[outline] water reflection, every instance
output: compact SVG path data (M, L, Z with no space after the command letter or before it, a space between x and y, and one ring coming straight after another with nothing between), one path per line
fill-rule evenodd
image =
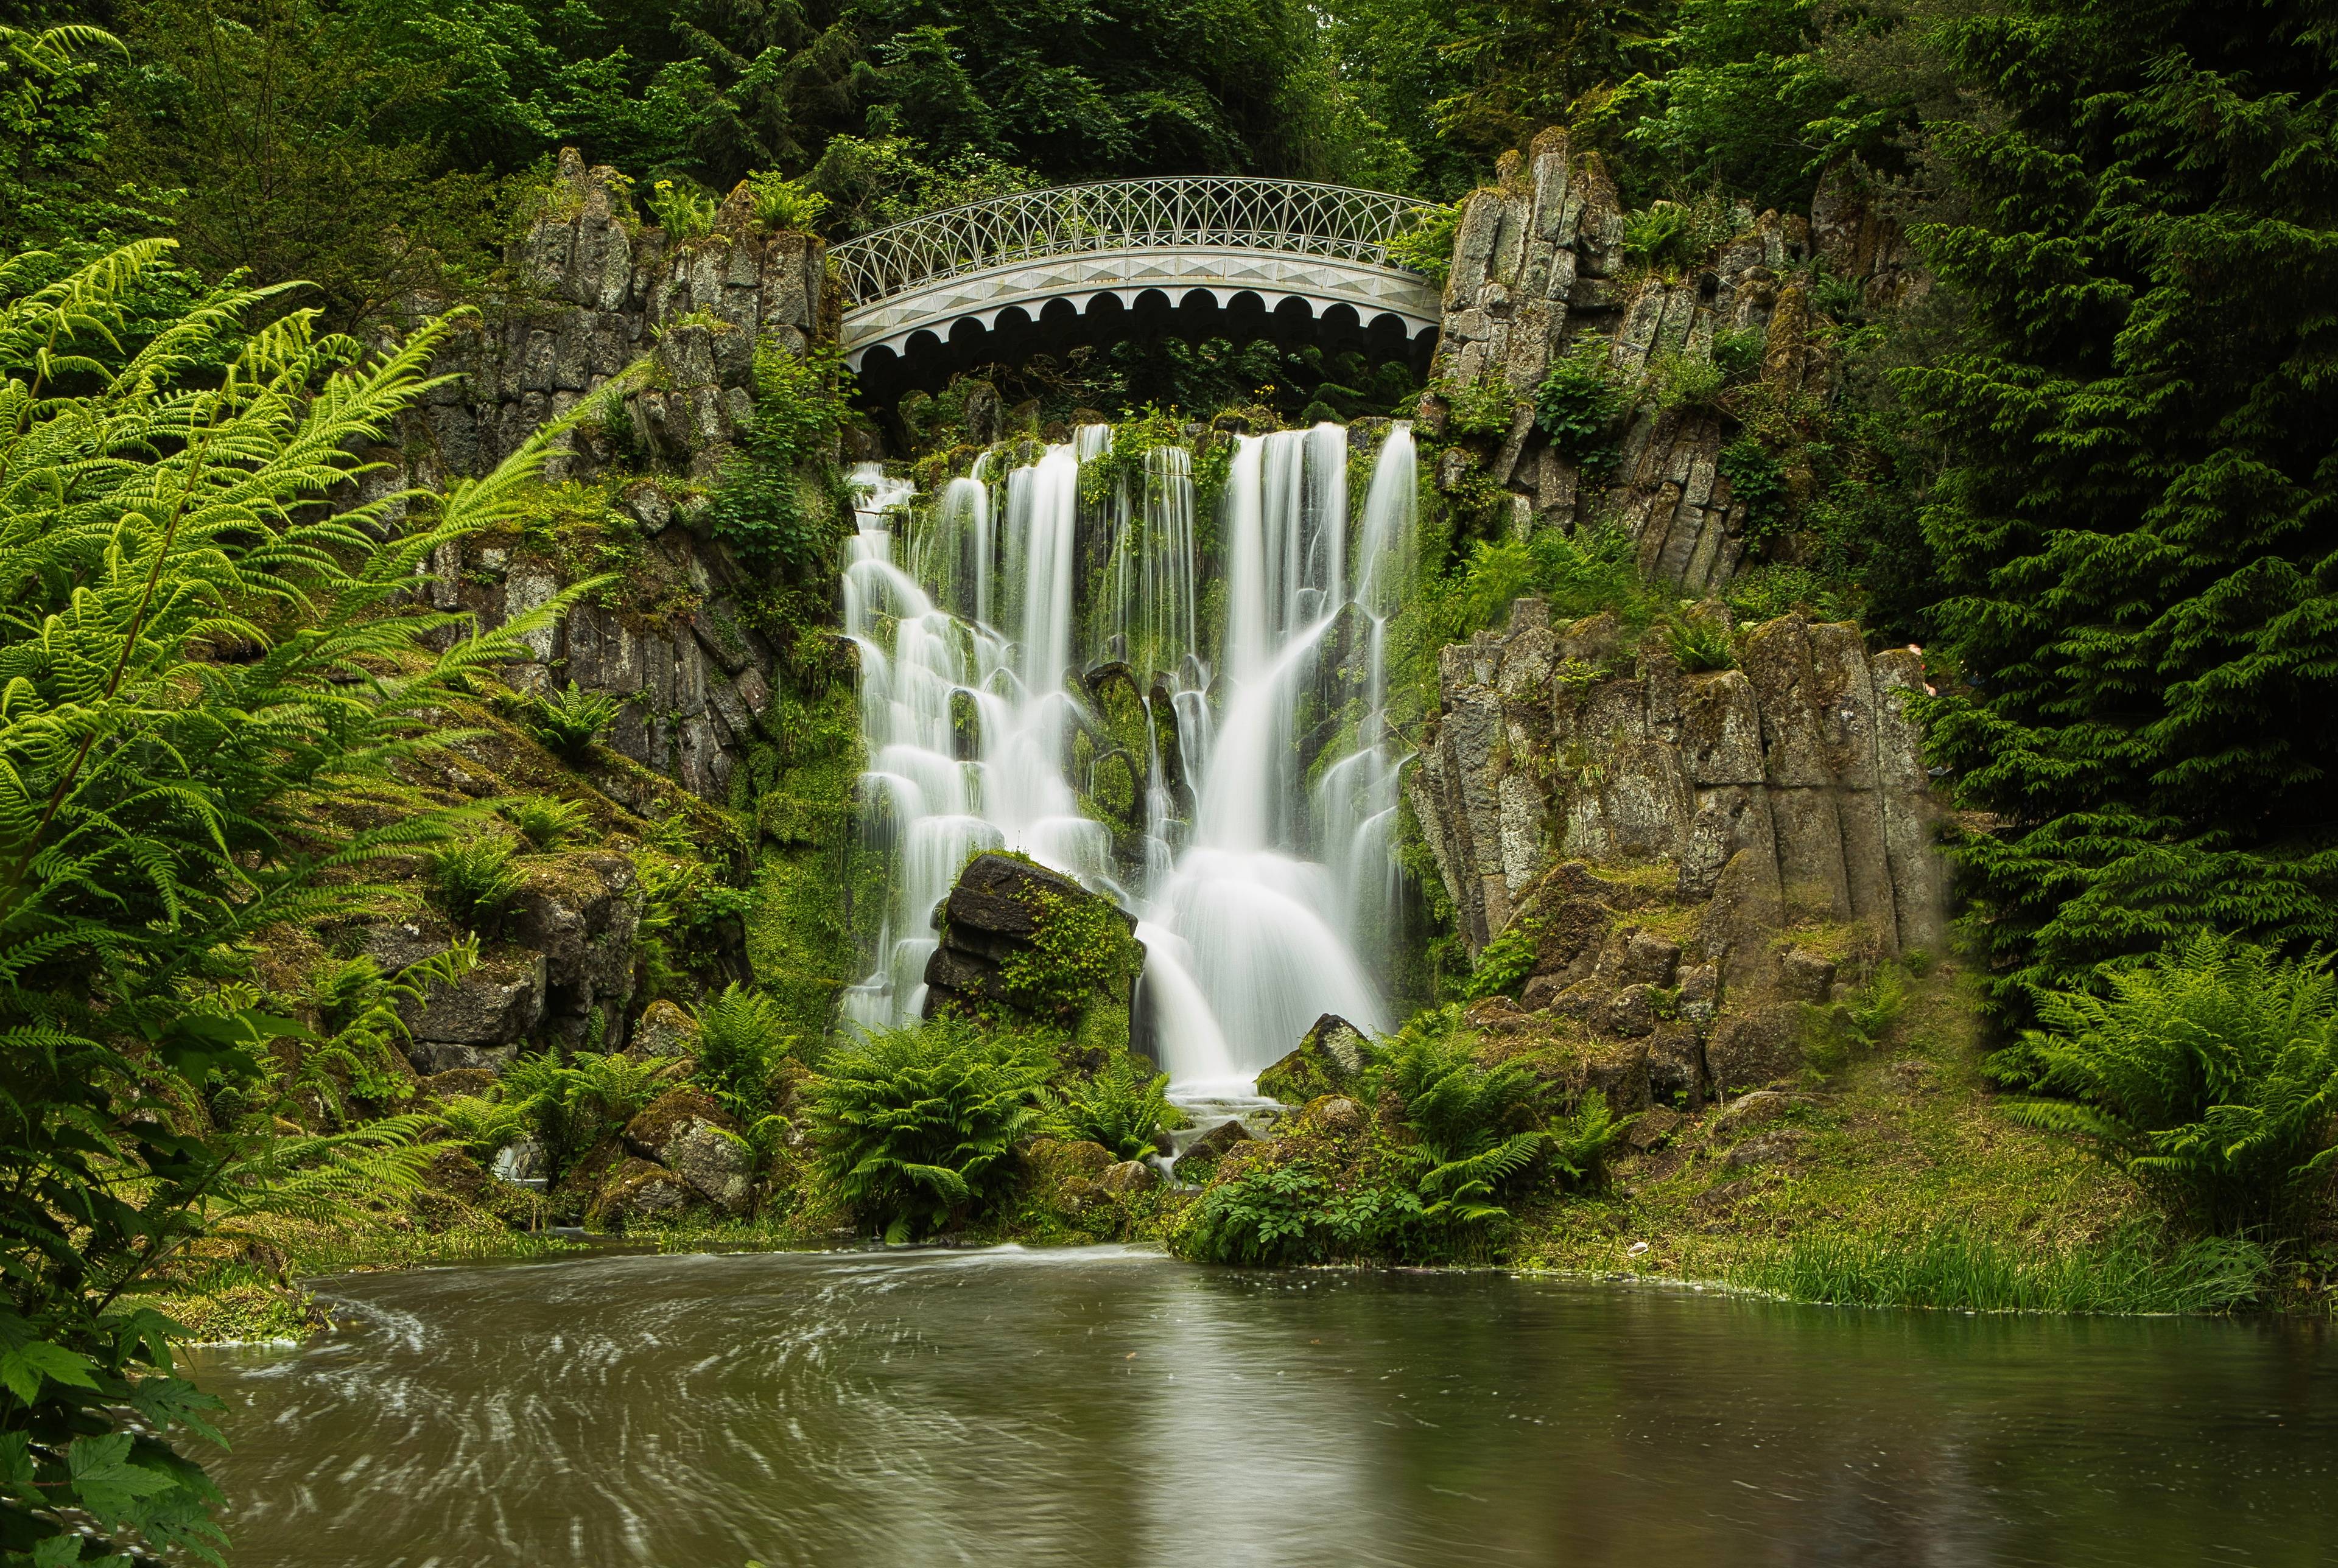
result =
M205 1352L197 1376L230 1401L236 1563L380 1568L531 1563L883 1567L934 1564L1619 1564L2326 1563L2338 1544L2328 1504L2338 1472L2338 1349L2312 1326L1856 1313L1486 1276L1221 1273L1115 1249L1040 1253L602 1258L338 1280L349 1327L301 1350Z

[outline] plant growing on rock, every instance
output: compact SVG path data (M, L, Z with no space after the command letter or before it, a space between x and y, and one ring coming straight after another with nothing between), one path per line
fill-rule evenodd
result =
M1738 657L1726 617L1704 612L1703 606L1692 606L1668 618L1663 626L1666 647L1683 671L1695 674L1735 668Z
M534 848L548 852L580 834L589 823L588 814L582 803L548 797L531 797L503 802L497 811L523 835Z
M1034 927L1029 944L1009 954L999 968L1009 1004L1036 1019L1067 1024L1074 1022L1097 995L1125 998L1139 959L1129 920L1100 896L1066 897L1041 889L1032 894Z
M1414 1140L1402 1155L1421 1201L1422 1219L1467 1227L1506 1217L1508 1211L1495 1200L1499 1191L1551 1146L1551 1133L1541 1125L1547 1088L1530 1069L1516 1062L1483 1066L1476 1060L1474 1034L1460 1025L1458 1009L1449 1007L1414 1020L1390 1042L1372 1069L1372 1081L1380 1093L1393 1093L1404 1106L1404 1121Z
M602 693L583 691L573 680L563 689L528 699L522 722L528 732L548 750L568 760L582 760L614 721L622 706L620 700Z
M578 1053L566 1061L548 1052L522 1058L506 1069L494 1091L503 1102L517 1109L553 1157L555 1171L565 1167L603 1140L615 1135L666 1088L674 1060L667 1057L632 1058L619 1054Z
M1135 1057L1123 1053L1091 1079L1076 1079L1057 1093L1058 1113L1069 1136L1100 1144L1122 1161L1136 1160L1154 1151L1155 1135L1176 1116L1165 1099L1170 1079L1165 1073L1156 1073Z
M2204 933L2133 969L2107 976L2108 996L2074 989L2045 993L2038 1003L2042 1028L2025 1032L2020 1047L2043 1086L2072 1098L2020 1100L2008 1109L2015 1120L2070 1137L2121 1169L2174 1213L2203 1231L2294 1233L2305 1204L2338 1159L2338 985L2326 957L2291 963L2263 948Z
M771 171L749 173L746 181L756 221L765 229L775 231L813 232L830 207L829 198L803 183Z
M645 203L671 240L679 240L702 237L712 231L718 207L713 198L688 183L663 178L655 181Z
M1002 1182L1010 1149L1041 1124L1050 1063L1046 1050L1021 1034L987 1030L967 1019L939 1019L910 1028L876 1031L860 1042L836 1049L811 1084L819 1172L857 1212L892 1242L909 1240L977 1213Z
M1586 470L1602 474L1614 466L1617 459L1611 437L1629 402L1609 375L1605 341L1587 338L1574 352L1554 362L1535 392L1536 420L1560 456Z
M766 994L732 984L709 1000L697 1011L699 1033L694 1079L710 1095L752 1125L771 1111L773 1073L791 1043L779 1003Z
M526 884L525 876L513 864L515 850L511 840L500 834L489 834L442 848L432 854L428 861L434 899L449 917L474 932L492 936L506 909Z

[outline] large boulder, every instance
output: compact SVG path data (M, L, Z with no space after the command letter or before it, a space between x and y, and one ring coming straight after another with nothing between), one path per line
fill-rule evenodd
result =
M1257 1080L1258 1093L1289 1104L1304 1104L1320 1096L1339 1092L1353 1083L1363 1070L1367 1043L1361 1032L1340 1015L1326 1014L1320 1016L1297 1048L1262 1071Z
M624 1230L640 1222L670 1220L685 1211L697 1195L678 1173L643 1159L629 1157L618 1161L602 1178L587 1214L588 1223L602 1229Z
M418 1073L426 1076L455 1069L484 1067L497 1071L512 1058L518 1042L542 1021L545 1002L545 962L542 953L506 951L486 957L453 986L432 985L421 1004L408 1004L405 1018L412 1039L408 1053Z
M1802 1005L1787 1003L1767 1004L1719 1018L1705 1046L1706 1063L1715 1088L1725 1096L1758 1088L1798 1072L1803 1065Z
M1135 919L1067 876L1012 854L987 851L968 863L938 914L938 944L926 966L926 1017L951 1009L982 1014L1005 1012L1070 1027L1083 1046L1107 1053L1128 1046L1131 1037L1135 985L1144 951L1134 938ZM1074 919L1091 924L1100 913L1125 961L1101 979L1074 977L1071 998L1056 993L1042 927L1050 919ZM1019 957L1040 982L1010 980L1009 960ZM1082 930L1082 941L1105 939L1092 929Z
M643 897L633 865L626 857L599 850L553 858L534 865L506 920L511 940L545 955L547 1014L555 1027L581 1039L596 1007L601 1012L606 1032L620 1029L633 989L634 951Z
M755 1163L752 1149L742 1137L738 1122L702 1093L686 1086L671 1089L637 1115L624 1130L626 1149L673 1171L699 1194L733 1215L745 1212L752 1201Z
M1239 1119L1231 1118L1203 1132L1185 1145L1179 1156L1180 1160L1193 1160L1196 1162L1219 1160L1237 1145L1254 1141L1253 1134Z

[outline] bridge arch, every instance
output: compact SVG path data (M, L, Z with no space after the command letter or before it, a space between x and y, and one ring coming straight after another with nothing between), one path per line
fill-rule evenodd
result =
M1439 326L1440 289L1429 278L1390 260L1388 243L1414 221L1420 203L1390 193L1309 182L1201 175L1124 181L1012 193L914 219L836 246L829 252L846 299L840 338L849 366L882 384L911 378L915 364L1007 358L1047 342L1104 338L1144 321L1199 335L1307 337L1419 358Z

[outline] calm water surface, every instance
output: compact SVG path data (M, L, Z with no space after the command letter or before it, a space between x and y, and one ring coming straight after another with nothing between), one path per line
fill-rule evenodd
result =
M343 1278L328 1284L344 1327L300 1349L206 1351L195 1375L227 1401L233 1455L221 1463L240 1568L457 1568L461 1565L890 1568L956 1563L1199 1568L1295 1564L2297 1564L2338 1563L2338 1338L2311 1326L1870 1313L1476 1274L1239 1273L1191 1268L1138 1250L598 1258Z

